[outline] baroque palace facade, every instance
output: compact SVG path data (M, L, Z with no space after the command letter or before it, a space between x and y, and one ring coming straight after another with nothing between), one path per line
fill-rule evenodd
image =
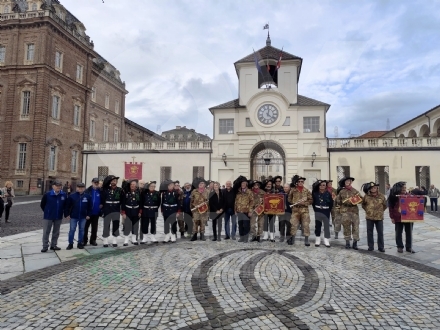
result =
M0 132L0 179L13 181L18 194L41 194L44 189L50 186L50 181L56 179L69 182L74 186L82 176L82 154L84 143L92 141L96 142L143 141L155 136L162 139L151 131L125 118L125 97L128 92L118 70L94 50L94 45L85 32L85 26L56 0L34 0L30 1L12 0L0 0L0 121L2 125Z

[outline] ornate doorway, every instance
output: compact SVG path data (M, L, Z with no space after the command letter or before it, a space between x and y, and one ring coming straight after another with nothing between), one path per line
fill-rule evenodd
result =
M251 179L258 180L262 181L269 177L282 176L284 183L286 174L285 171L285 155L283 149L276 143L272 141L264 141L255 146L251 154Z

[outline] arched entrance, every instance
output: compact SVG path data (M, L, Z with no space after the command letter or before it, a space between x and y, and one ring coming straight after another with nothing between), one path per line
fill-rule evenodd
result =
M279 144L272 141L264 141L256 145L252 151L250 159L251 165L251 173L250 178L256 180L263 180L269 177L282 176L283 178L283 182L285 182L286 172L285 159L285 155L284 151Z

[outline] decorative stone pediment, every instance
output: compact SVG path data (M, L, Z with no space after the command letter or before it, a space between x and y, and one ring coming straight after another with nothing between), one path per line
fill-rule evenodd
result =
M84 99L79 95L74 95L73 94L72 99L81 103L85 103Z
M14 143L15 142L32 142L32 138L28 135L24 134L21 134L16 136L13 138Z
M81 145L80 145L76 143L74 145L73 143L70 147L70 149L74 150L73 149L81 150L81 148L82 150Z
M18 82L17 85L18 86L22 87L27 86L31 86L36 85L36 82L28 78L24 78L24 79Z
M54 91L59 92L61 94L66 94L66 91L59 85L50 85L50 88Z
M59 139L55 138L48 138L46 142L47 147L48 146L50 145L54 145L61 146L62 144L62 143Z

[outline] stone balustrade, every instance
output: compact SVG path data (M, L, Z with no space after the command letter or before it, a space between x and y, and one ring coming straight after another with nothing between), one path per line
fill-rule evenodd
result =
M115 142L99 143L91 142L85 143L84 147L84 151L128 151L151 150L159 151L162 150L186 150L188 151L203 150L211 152L211 141L192 141L184 142L158 141L156 142Z
M436 148L440 147L440 138L436 137L417 137L413 138L328 138L327 148L330 149L382 149L407 148L411 149L416 148Z

